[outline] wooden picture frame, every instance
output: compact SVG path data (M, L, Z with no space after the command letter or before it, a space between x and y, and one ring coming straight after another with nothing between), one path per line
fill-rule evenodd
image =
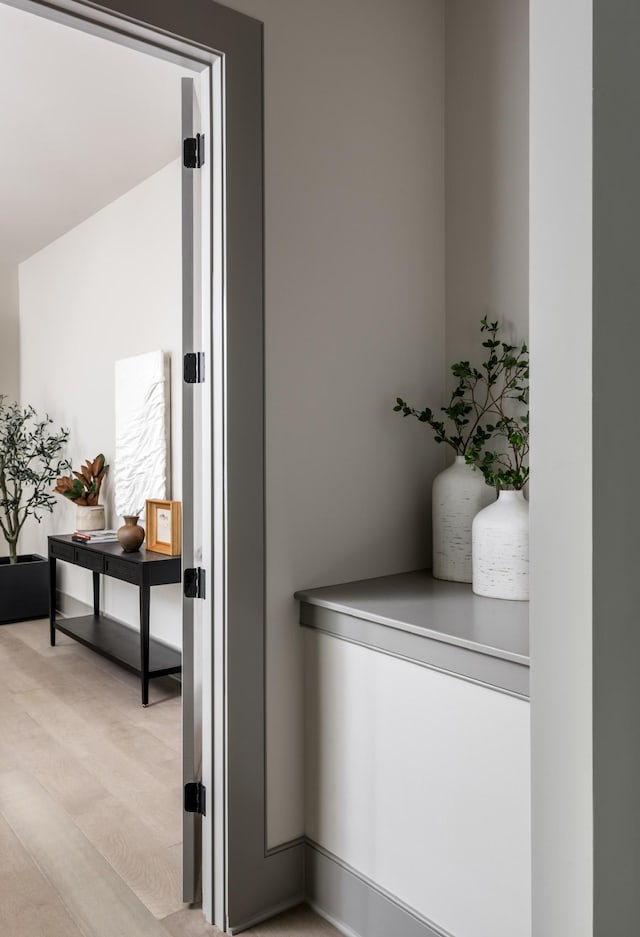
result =
M172 556L177 556L181 554L181 502L165 500L147 499L145 512L146 524L146 550Z

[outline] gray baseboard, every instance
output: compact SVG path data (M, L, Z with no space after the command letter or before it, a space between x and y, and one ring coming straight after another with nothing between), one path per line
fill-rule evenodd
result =
M452 935L438 927L335 856L307 838L305 849L305 881L307 901L318 913L348 937L441 937L452 937Z
M259 914L227 929L227 933L234 935L240 934L252 927L255 927L266 921L270 920L276 916L294 908L305 902L305 896L300 894L280 904L266 909Z
M59 615L64 618L68 617L81 616L91 614L92 610L92 606L73 597L57 589L56 594L56 610Z

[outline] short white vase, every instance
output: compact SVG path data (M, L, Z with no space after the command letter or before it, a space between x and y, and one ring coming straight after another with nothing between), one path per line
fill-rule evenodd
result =
M482 596L514 600L529 600L529 507L522 491L500 491L498 500L478 513L473 522L472 536L473 562L472 592Z
M471 533L473 517L482 509L495 500L495 490L486 484L480 471L467 464L463 456L456 456L455 462L435 477L432 490L433 558L433 576L438 579L468 583L472 581L472 548Z
M103 505L88 506L76 505L76 529L79 531L85 531L100 530L105 528L105 509Z

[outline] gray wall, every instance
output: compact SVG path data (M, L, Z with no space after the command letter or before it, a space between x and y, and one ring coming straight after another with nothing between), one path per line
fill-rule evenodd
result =
M430 562L430 484L444 457L423 426L403 420L391 410L398 393L424 403L441 399L444 364L444 7L442 0L326 0L229 0L228 5L264 21L265 90L267 704L269 840L271 846L303 832L303 677L302 642L293 595L295 589L417 568Z
M529 53L529 0L446 0L446 364L462 359L478 361L481 351L479 321L485 314L504 323L504 334L516 341L528 340L529 186Z
M640 731L638 725L640 714L640 635L637 592L638 569L640 565L640 511L632 482L629 486L626 471L640 459L640 442L638 438L638 371L636 351L640 343L640 265L639 260L640 168L640 7L636 0L594 0L594 24L594 267L593 288L594 383L593 494L594 504L593 729L594 759L594 937L623 937L640 933Z
M592 933L593 880L592 763L592 399L592 203L592 55L591 0L537 0L531 6L531 176L530 329L532 361L538 362L532 376L531 589L531 646L533 937L589 937Z

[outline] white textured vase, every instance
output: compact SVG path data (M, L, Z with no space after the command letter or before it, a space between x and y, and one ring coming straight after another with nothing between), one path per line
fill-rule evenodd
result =
M479 595L501 599L528 600L529 596L529 506L522 491L501 491L496 502L478 513L473 523L473 592Z
M76 505L76 529L79 531L85 531L100 530L105 528L105 509L103 505L88 506Z
M482 473L466 463L463 456L456 456L455 462L434 478L432 493L433 535L433 574L435 578L449 581L472 582L472 550L471 533L473 517L482 509L495 500L495 491L485 483Z

